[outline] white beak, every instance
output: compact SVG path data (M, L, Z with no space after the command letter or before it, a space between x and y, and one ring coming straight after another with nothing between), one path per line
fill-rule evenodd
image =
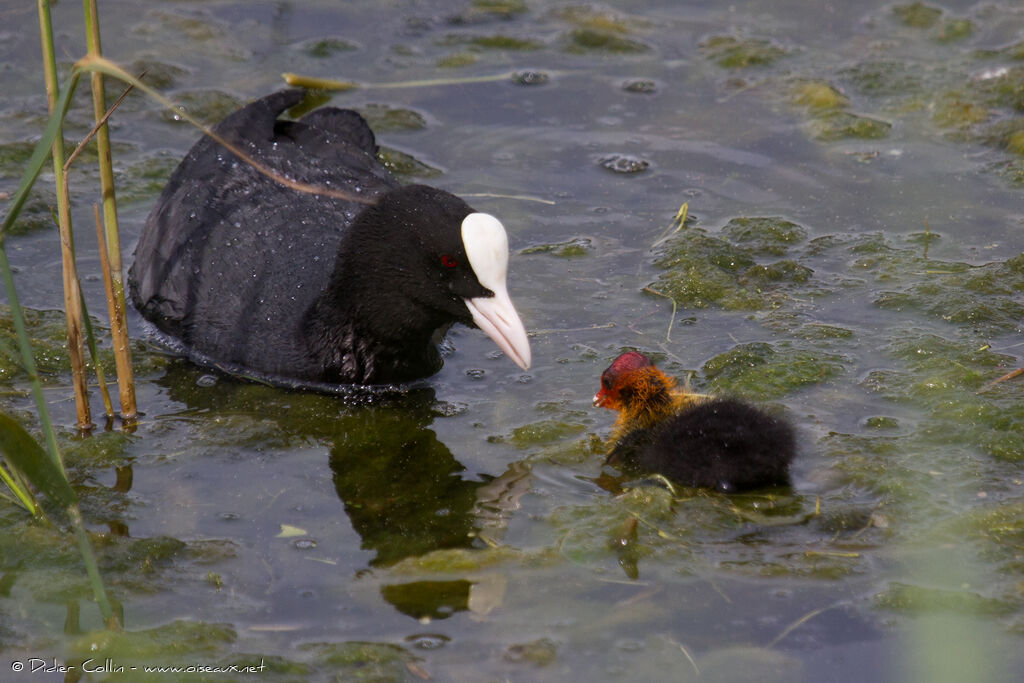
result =
M480 297L464 300L472 315L474 321L481 330L496 343L506 355L524 370L530 369L531 361L531 351L526 331L506 291L502 290L491 297Z
M506 284L508 256L507 235L500 221L488 214L471 213L462 222L462 240L471 266L481 285L494 293L493 297L477 297L464 300L477 326L494 341L505 354L524 370L529 369L531 362L531 351L526 331L508 294Z

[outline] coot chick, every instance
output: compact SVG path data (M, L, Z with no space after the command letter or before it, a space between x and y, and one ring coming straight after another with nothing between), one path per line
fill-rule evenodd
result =
M301 192L257 170L207 135L197 142L172 175L144 225L129 275L131 298L142 315L182 344L187 354L198 363L291 386L330 384L375 384L403 382L434 374L443 364L436 344L454 322L479 327L522 369L530 367L528 337L506 290L507 236L501 223L447 192L422 185L402 186L378 160L375 136L359 113L323 107L294 122L277 118L304 98L302 90L286 90L261 98L224 119L212 130L234 147L287 180L320 188L320 193Z
M619 356L602 374L601 387L594 398L594 405L620 411L612 436L614 444L606 462L626 472L647 474L658 473L681 485L731 492L789 484L788 470L795 453L794 429L786 422L742 401L691 393L681 389L643 354L629 351Z

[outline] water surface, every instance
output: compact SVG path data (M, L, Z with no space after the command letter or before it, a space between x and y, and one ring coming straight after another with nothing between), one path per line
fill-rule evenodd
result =
M7 241L24 304L42 311L35 325L51 403L109 587L124 608L125 635L103 635L71 537L30 523L12 506L0 507L0 666L34 657L77 666L97 655L122 666L263 664L269 680L975 680L1008 681L1022 672L1024 387L1020 379L990 383L1024 364L1024 118L1024 15L1012 3L887 4L618 2L590 5L533 0L429 1L409 3L106 2L101 7L106 52L208 121L280 86L283 71L375 84L508 74L498 81L392 89L363 87L330 100L365 112L404 179L442 186L503 219L513 250L509 289L532 336L534 367L522 373L477 330L453 329L445 369L409 392L371 400L286 391L211 375L148 344L136 316L139 428L74 437L70 380L60 348L59 252L49 213L53 192L44 176L20 233ZM601 477L604 443L613 417L589 405L601 372L618 352L640 348L699 390L736 393L786 412L801 432L792 491L730 498L647 483L622 492ZM197 133L149 100L133 94L112 121L126 255L164 181ZM0 191L12 193L44 120L34 11L10 9L0 47L6 98L0 110ZM104 311L91 219L96 172L84 164L74 174L73 207L87 299L93 312ZM53 8L66 59L82 54L77 5ZM33 424L22 377L5 368L5 409ZM83 93L68 129L73 139L88 131L89 106ZM687 202L687 224L672 223ZM100 671L88 680L120 680Z

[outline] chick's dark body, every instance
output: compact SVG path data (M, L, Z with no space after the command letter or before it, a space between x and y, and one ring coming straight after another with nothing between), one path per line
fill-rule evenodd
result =
M616 444L608 457L608 463L633 472L662 474L671 480L685 486L711 488L729 492L789 484L788 470L795 451L795 433L788 423L744 402L729 398L713 398L695 405L664 419L653 426L634 430L623 436Z

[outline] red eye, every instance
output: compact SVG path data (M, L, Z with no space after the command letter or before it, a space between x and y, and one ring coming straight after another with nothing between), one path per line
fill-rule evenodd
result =
M446 254L441 257L441 262L444 267L449 268L453 268L458 266L458 261L449 255Z

